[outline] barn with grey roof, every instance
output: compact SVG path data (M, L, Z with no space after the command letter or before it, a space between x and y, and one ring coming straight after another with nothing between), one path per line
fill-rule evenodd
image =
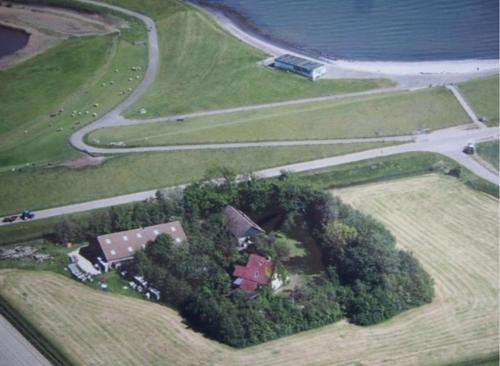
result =
M99 236L93 241L92 245L96 248L98 255L97 261L105 271L112 265L117 266L123 262L132 259L136 251L145 248L147 243L153 241L161 234L165 234L171 237L175 244L180 245L187 240L186 235L180 222L176 221L167 223L141 228L125 231L108 234Z
M232 206L229 205L225 207L223 214L224 214L224 219L229 231L238 241L241 250L246 248L248 244L252 243L252 238L260 234L265 233L265 231L251 219L245 214L241 211Z
M303 75L313 80L315 80L326 74L326 69L325 65L320 63L314 62L304 58L289 54L285 54L276 58L274 61L274 67Z

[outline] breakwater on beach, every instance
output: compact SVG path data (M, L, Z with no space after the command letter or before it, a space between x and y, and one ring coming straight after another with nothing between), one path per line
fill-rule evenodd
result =
M418 1L396 0L243 0L199 0L194 2L214 8L222 12L241 27L252 33L282 46L318 56L354 60L385 61L424 61L478 59L497 59L499 51L498 21L499 5L497 0L424 0Z

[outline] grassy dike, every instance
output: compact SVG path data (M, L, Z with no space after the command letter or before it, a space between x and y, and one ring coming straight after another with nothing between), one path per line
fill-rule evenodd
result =
M240 173L247 173L261 169L344 154L386 146L388 144L374 143L361 144L320 145L268 148L220 149L209 151L202 150L165 153L139 153L110 157L101 165L75 169L63 167L43 168L28 168L18 171L0 173L0 215L14 213L27 208L35 210L136 192L187 183L202 178L209 167L226 166Z
M500 151L499 140L495 140L493 141L489 141L480 143L476 145L478 155L493 167L498 172L500 163L499 158Z
M144 69L147 63L147 46L138 42L146 40L146 30L143 24L133 18L125 17L126 27L115 33L100 36L82 37L72 37L55 47L16 66L0 72L0 98L2 102L2 114L4 123L0 127L0 170L8 170L24 165L34 163L39 166L46 166L48 161L61 160L78 156L78 152L70 147L67 141L70 135L78 128L94 120L93 112L99 116L110 110L126 96L129 88L133 89L140 81L143 74L131 71L131 66L140 66ZM77 2L65 0L45 0L42 4L53 5L71 5L80 10ZM49 115L61 109L65 110L53 117ZM83 5L83 10L90 11L96 9ZM73 111L78 111L73 118ZM105 14L115 15L106 11Z
M101 129L93 132L86 137L87 143L94 145L110 145L117 142L130 146L146 146L203 143L311 139L371 137L411 134L418 130L427 129L432 130L470 123L469 118L451 93L446 88L433 88L419 91L373 95L336 101L320 102L272 108L248 112L243 112L189 119L179 123L159 123Z
M499 122L499 74L491 77L481 79L473 80L459 84L460 89L471 104L478 116L487 118L486 124L490 126L498 126Z
M270 69L256 64L269 56L262 52L245 44L225 31L214 22L210 16L188 4L177 0L106 0L108 2L144 13L153 18L156 22L159 36L160 62L160 69L156 80L141 99L128 110L127 117L146 118L188 112L273 102L301 98L359 91L393 85L389 80L322 80L314 82L300 76ZM148 112L143 115L139 114L139 108L145 108Z

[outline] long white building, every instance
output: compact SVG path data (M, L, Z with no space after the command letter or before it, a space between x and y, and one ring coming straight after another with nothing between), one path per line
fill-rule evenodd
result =
M276 58L274 61L274 67L303 75L313 80L315 80L326 74L326 68L324 64L314 62L297 56L286 54Z

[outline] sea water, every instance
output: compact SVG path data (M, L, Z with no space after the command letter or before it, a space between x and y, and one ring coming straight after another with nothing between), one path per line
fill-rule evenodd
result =
M241 15L242 17L227 13L242 26L279 44L310 53L334 58L358 60L412 61L431 60L497 59L499 51L499 0L299 0L208 0L212 4L223 5Z

